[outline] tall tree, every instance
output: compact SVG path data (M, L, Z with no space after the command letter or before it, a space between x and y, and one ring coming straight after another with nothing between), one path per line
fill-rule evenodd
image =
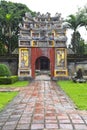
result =
M79 51L78 53L83 54L81 55L85 54L85 44L84 39L81 38L80 40Z
M12 29L12 14L6 14L5 19L5 23L3 29L3 33L7 40L6 42L5 42L8 48L8 53L11 54L11 39L13 34Z
M74 52L75 53L79 52L78 51L79 41L78 37L79 39L80 35L78 31L78 30L82 25L83 27L83 19L84 15L82 13L78 14L78 13L75 15L69 15L67 19L66 18L67 26L68 28L73 30L72 39L71 41L72 49Z
M73 32L71 40L71 43L73 52L78 53L79 46L80 38L80 33L76 31L74 32Z
M27 12L31 12L32 15L35 15L35 12L31 11L26 5L19 3L14 3L5 1L1 1L0 8L0 40L6 47L7 45L8 53L12 53L10 52L14 50L13 49L17 47L18 43L18 34L17 36L18 32L18 24L22 22L22 18L25 14Z
M87 31L87 5L82 8L79 8L78 10L78 14L82 14L83 16L83 20L82 18L83 27L84 25Z
M87 53L87 42L84 46L85 51L84 51L86 55Z

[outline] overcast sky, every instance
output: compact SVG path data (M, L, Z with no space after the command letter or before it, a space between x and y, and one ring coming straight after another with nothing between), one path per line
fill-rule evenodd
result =
M61 16L65 19L68 15L73 14L78 11L78 8L83 8L86 4L87 6L87 0L6 0L9 1L20 3L26 4L29 8L30 9L33 11L40 12L45 14L47 12L51 13L52 16L55 15L56 12L61 13ZM86 42L87 40L87 30L86 33L84 28L82 31L81 29L81 34L84 39L85 37ZM70 38L71 33L67 32Z
M9 1L21 3L25 4L33 11L44 13L48 12L52 14L53 15L57 12L62 13L62 16L65 17L70 14L71 14L75 13L78 9L79 7L83 7L87 4L87 0L7 0Z

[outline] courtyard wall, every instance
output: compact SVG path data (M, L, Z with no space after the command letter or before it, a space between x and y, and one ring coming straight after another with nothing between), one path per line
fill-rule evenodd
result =
M67 63L69 76L73 76L76 71L80 68L82 69L84 77L85 76L87 76L87 55L83 55L82 57L82 55L68 54L67 59ZM10 69L13 75L17 75L18 73L18 55L17 54L13 54L13 55L0 56L0 65L2 63L7 65Z
M18 55L7 55L3 56L0 56L0 64L6 64L8 66L12 73L12 75L17 75L18 73Z
M68 70L69 76L73 76L75 73L76 72L77 72L79 68L81 68L84 76L86 77L87 75L87 55L81 55L69 54L67 58Z

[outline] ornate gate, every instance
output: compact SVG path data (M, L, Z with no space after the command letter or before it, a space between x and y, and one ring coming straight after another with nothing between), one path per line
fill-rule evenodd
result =
M19 45L19 63L18 76L21 77L29 77L34 78L35 76L35 70L39 69L40 70L50 70L51 74L51 77L55 78L56 77L66 77L68 76L67 69L67 59L66 42L67 38L66 37L66 28L62 25L63 21L60 14L56 13L57 14L53 17L51 17L49 13L48 13L44 15L39 13L35 16L37 17L32 17L30 13L26 13L24 18L23 19L23 26L20 26Z

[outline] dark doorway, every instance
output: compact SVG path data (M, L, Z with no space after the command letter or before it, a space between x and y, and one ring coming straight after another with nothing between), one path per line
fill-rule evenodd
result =
M47 57L41 56L43 57L39 57L36 61L35 66L36 70L50 70L50 61Z

